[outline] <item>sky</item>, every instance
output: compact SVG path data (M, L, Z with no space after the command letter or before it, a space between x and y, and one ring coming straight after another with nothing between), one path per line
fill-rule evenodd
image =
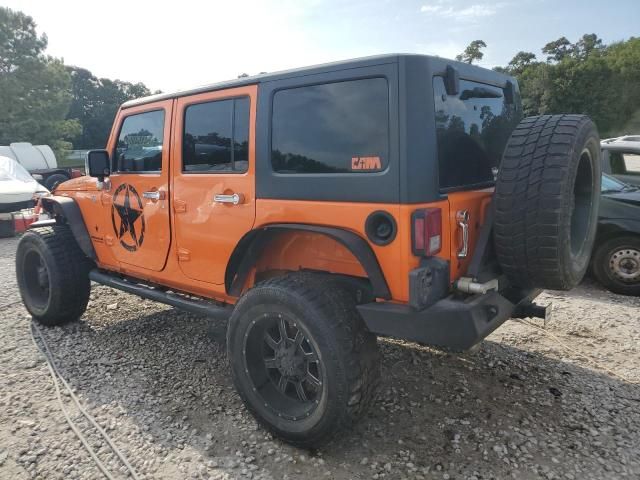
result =
M146 0L0 0L0 5L24 12L35 19L39 33L47 33L49 43L47 54L63 58L66 64L87 68L96 76L144 83L153 90L172 91L234 78L243 73L253 74L384 53L418 53L453 58L473 40L482 39L488 44L481 65L489 68L505 64L520 50L531 51L543 58L540 50L547 42L565 36L574 43L583 33L597 33L607 44L640 35L640 0L509 0L492 2L481 0L264 0L182 0L178 1Z

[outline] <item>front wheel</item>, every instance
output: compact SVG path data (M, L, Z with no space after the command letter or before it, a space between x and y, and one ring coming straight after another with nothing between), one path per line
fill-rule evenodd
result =
M251 289L239 301L230 320L227 338L229 360L235 385L246 406L267 429L284 440L301 447L317 447L325 443L337 433L348 428L362 415L372 400L380 377L379 356L375 335L369 333L355 308L355 301L339 284L311 274L293 274L268 280Z
M90 262L78 246L69 228L63 225L57 225L50 227L39 227L27 231L19 241L16 253L16 270L17 282L24 305L35 320L44 325L53 326L76 320L84 313L89 299L90 287L89 273Z
M598 247L593 259L593 271L598 281L608 289L618 294L640 296L640 237L628 236L622 236L607 240Z

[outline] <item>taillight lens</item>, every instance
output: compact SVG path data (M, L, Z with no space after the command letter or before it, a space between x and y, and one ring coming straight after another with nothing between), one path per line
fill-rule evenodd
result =
M437 208L427 208L414 211L412 215L412 235L413 241L412 250L415 255L424 256L433 256L440 252L442 247L442 216L441 209Z

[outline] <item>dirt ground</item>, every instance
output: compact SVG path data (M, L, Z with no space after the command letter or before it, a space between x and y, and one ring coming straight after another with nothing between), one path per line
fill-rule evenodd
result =
M61 372L85 407L110 436L142 478L281 479L591 479L640 478L640 299L610 294L589 281L570 293L546 292L540 300L554 303L554 320L543 330L541 321L508 322L471 354L449 354L414 344L392 340L380 340L383 356L383 384L374 407L353 432L340 438L321 451L302 451L272 439L245 410L232 386L225 357L224 326L210 326L207 320L103 287L94 287L88 311L78 323L42 331ZM17 240L0 239L0 479L87 479L104 478L65 420L44 359L31 340L29 315L19 302L14 276L13 257ZM65 394L62 403L114 478L126 478L126 469Z

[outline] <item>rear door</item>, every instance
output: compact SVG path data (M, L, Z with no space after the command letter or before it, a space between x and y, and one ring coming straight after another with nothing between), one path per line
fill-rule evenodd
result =
M435 76L433 81L440 183L441 192L447 194L450 211L449 224L452 234L451 248L452 272L454 277L464 274L473 254L475 244L489 204L502 154L509 136L521 118L521 109L517 97L508 102L502 87L461 79L458 93L449 95L446 90L443 77Z
M181 270L189 278L215 284L223 284L226 267L233 250L244 234L251 230L255 219L255 124L257 85L205 93L177 99L174 135L173 190L173 207L177 255Z
M105 208L108 223L113 230L105 236L105 241L112 249L114 255L120 263L159 272L165 266L171 239L169 208L170 127L172 115L172 100L122 110L119 116L116 136L110 145L112 152L112 173L110 177L111 187L103 192L101 200Z

